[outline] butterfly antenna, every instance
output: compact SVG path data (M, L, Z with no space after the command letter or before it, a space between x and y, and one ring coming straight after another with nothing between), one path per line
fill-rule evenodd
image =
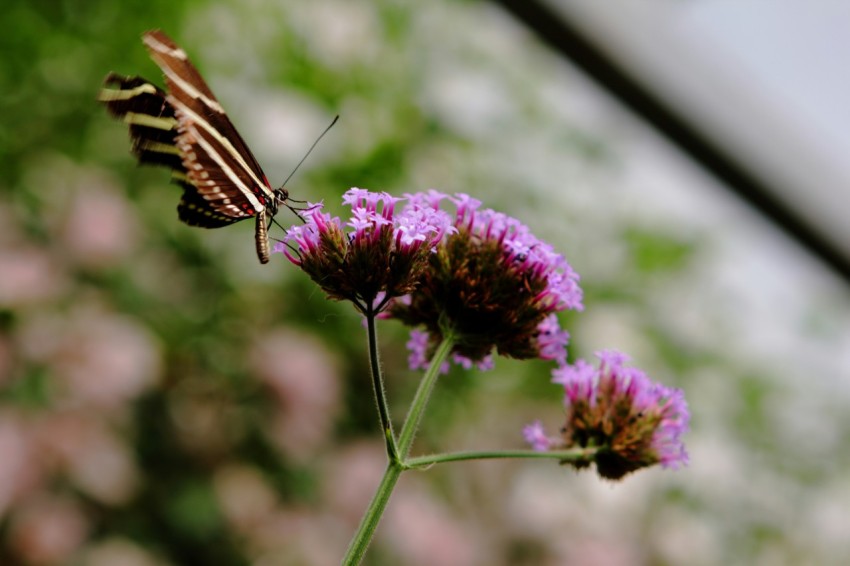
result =
M339 120L339 115L336 115L331 122L326 128L317 138L313 143L305 154L282 184L281 188L285 187L287 183L307 158L319 142L324 136L335 124Z
M279 227L285 234L287 230L288 229L283 226L273 217L272 218L272 223Z

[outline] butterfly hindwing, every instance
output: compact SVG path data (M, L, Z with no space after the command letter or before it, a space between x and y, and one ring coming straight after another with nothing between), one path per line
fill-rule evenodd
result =
M216 228L226 226L241 220L247 216L238 218L221 214L213 207L209 205L209 202L200 195L193 185L184 181L175 180L176 183L183 188L183 193L177 208L179 220L190 226L206 228Z
M103 88L99 95L99 100L104 103L112 116L125 122L128 126L132 144L132 151L141 164L158 164L166 166L179 173L185 172L180 154L175 141L177 134L177 121L174 110L166 101L166 93L150 82L140 77L123 77L111 72L105 79Z

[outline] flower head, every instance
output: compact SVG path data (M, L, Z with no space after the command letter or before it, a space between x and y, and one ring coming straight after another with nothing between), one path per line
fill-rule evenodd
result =
M395 213L396 204L401 200L386 193L378 193L353 187L343 197L343 202L352 208L352 217L346 223L324 212L322 203L309 206L303 215L306 224L291 227L282 242L275 246L275 251L283 253L293 263L299 266L333 299L351 301L362 311L378 312L392 299L410 293L416 286L434 246L447 231L453 230L450 216L430 207L408 204L402 213Z
M597 369L580 359L572 366L563 366L553 371L553 381L564 386L567 421L560 440L548 439L548 444L542 449L589 448L599 449L588 459L569 463L578 468L586 467L594 461L599 474L608 479L619 479L631 471L659 463L664 467L675 469L688 463L688 456L681 438L688 429L689 419L688 407L682 391L652 382L640 369L623 366L628 357L618 352L599 352L600 363ZM541 427L536 423L525 428L525 438L538 451L542 445L541 438L546 438Z
M408 300L396 302L389 311L390 315L413 327L424 327L427 332L427 341L420 334L413 342L418 349L415 356L419 367L427 364L428 354L449 330L455 339L454 358L465 364L476 364L487 360L494 348L501 355L522 359L537 357L565 362L568 334L559 328L555 313L567 309L582 310L582 294L576 274L563 256L556 253L551 245L536 238L524 224L502 213L480 208L481 203L468 195L459 194L452 197L433 190L407 196L407 207L440 211L440 206L447 202L454 207L453 230L446 230L434 253L430 255L420 285Z

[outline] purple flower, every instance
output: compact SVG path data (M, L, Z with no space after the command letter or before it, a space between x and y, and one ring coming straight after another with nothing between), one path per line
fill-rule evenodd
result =
M537 327L538 332L537 339L539 351L539 357L543 359L556 361L560 365L566 364L566 346L569 340L569 333L561 329L556 314L549 314Z
M345 222L324 212L322 204L311 205L303 214L305 225L291 227L281 243L275 245L275 251L280 252L309 275L333 299L351 301L361 312L377 314L393 299L404 296L415 289L437 242L447 233L453 230L451 217L426 204L409 203L401 213L396 213L396 204L401 200L386 193L378 193L353 187L343 195L343 203L352 207L352 217Z
M552 382L563 384L565 392L565 398L564 402L566 406L574 405L581 402L586 402L592 405L596 402L597 371L589 364L582 359L578 359L574 365L562 366L552 371Z
M466 366L480 366L496 350L499 354L520 359L539 358L565 363L568 334L559 327L555 313L568 309L582 310L582 292L578 284L579 277L563 257L555 252L551 245L536 238L527 226L503 213L481 208L481 202L465 194L449 196L434 190L408 195L405 210L414 206L422 216L429 212L454 219L444 227L434 253L430 255L427 269L423 272L420 285L405 303L396 302L389 310L390 315L415 328L424 327L429 338L416 337L418 368L448 331L455 339L452 359ZM455 207L452 216L440 209L444 205Z
M408 364L411 370L426 370L429 366L429 358L428 354L429 342L429 337L427 332L417 329L413 329L410 334L410 338L406 345L410 353L408 359ZM446 374L449 370L449 365L448 361L444 361L440 368L440 374Z
M523 428L523 435L525 439L532 447L536 451L544 452L550 448L550 439L545 434L541 421L537 420Z
M577 468L587 467L593 460L600 476L610 479L620 479L629 472L659 463L666 468L676 469L688 463L688 456L681 438L689 427L689 413L683 392L651 381L640 369L623 366L628 357L618 352L608 351L596 353L600 360L599 368L595 368L583 360L578 360L574 365L561 367L553 371L553 381L564 386L567 419L560 442L550 442L549 448L598 448L591 460L569 462ZM526 439L538 450L538 445L526 435Z
M467 370L471 369L474 367L481 371L487 371L494 368L494 363L492 355L488 355L478 360L473 360L457 353L451 355L451 359L455 364L460 366ZM443 373L447 373L449 368L447 368Z

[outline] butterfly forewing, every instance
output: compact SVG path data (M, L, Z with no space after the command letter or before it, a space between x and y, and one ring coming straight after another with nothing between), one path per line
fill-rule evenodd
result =
M182 155L190 161L195 161L190 150L194 150L199 160L204 161L204 154L218 167L222 167L223 181L235 186L238 190L256 195L256 201L247 196L254 204L253 213L269 205L268 201L274 199L274 195L258 163L201 76L188 59L184 51L159 30L147 32L142 38L153 59L164 73L168 89L168 102L175 108L178 121L178 131L183 140L177 139L190 146ZM193 171L204 171L205 163L186 163L190 176ZM205 196L216 191L207 189ZM216 188L225 189L226 184Z

